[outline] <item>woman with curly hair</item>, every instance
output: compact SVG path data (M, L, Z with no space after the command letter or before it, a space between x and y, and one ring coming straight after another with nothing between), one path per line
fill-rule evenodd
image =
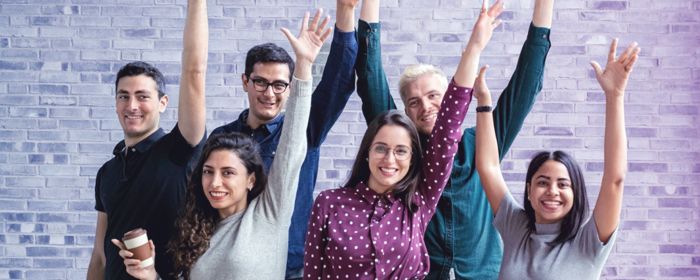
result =
M256 143L250 138L240 133L220 134L211 137L207 142L189 181L185 209L177 223L178 229L177 237L169 243L169 249L175 257L175 276L182 279L280 279L284 278L288 241L288 231L293 210L299 173L306 154L307 144L305 135L310 111L312 80L311 67L330 31L326 26L330 18L321 19L322 10L318 10L310 25L308 12L304 17L299 37L294 37L288 30L282 29L297 55L295 71L290 85L281 86L279 81L257 80L252 86L260 99L273 95L290 94L286 107L286 116L275 158L270 168L269 177L266 178ZM153 266L141 268L139 260L131 259L132 254L117 240L111 241L122 249L119 253L123 258L129 275L141 279L156 279L158 276ZM151 243L152 253L155 246Z

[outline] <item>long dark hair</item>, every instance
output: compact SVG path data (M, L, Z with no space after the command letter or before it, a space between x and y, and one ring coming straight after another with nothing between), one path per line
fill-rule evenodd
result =
M178 228L176 236L168 245L168 251L173 254L175 263L175 277L181 276L185 279L189 279L190 270L196 261L209 247L209 242L216 226L221 219L217 209L213 208L204 194L202 183L202 173L204 164L213 151L227 150L236 154L247 170L248 174L255 174L255 182L253 188L246 194L248 203L259 195L265 188L267 179L265 173L262 160L259 154L258 147L254 140L243 134L235 132L226 134L219 134L212 136L207 140L202 153L188 183L185 207L184 212L178 217L176 224Z
M568 214L562 219L559 235L549 244L554 246L565 242L574 238L589 214L589 209L584 178L580 167L572 157L563 151L555 151L553 152L541 152L535 155L529 165L526 177L526 184L523 204L528 221L528 229L530 233L535 232L535 215L533 207L528 199L529 193L529 186L535 173L546 161L551 160L557 161L565 166L571 181L571 187L573 191L573 203L572 208Z
M343 187L350 188L354 188L359 182L367 182L370 172L368 160L370 148L375 137L381 128L387 125L394 125L404 128L410 136L412 153L410 165L408 172L393 188L393 192L397 198L402 198L407 209L412 213L417 210L417 205L414 204L413 199L421 175L422 151L419 136L415 126L411 120L400 112L396 110L390 110L379 115L370 123L364 135L352 168L349 180Z

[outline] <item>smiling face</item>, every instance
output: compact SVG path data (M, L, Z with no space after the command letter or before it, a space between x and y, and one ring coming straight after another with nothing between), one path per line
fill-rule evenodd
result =
M251 128L256 128L269 122L279 115L285 103L289 93L289 86L281 93L277 94L273 92L273 86L269 86L266 90L260 92L256 89L254 81L265 81L268 83L289 83L290 71L289 66L284 63L268 62L270 63L257 63L253 65L253 70L248 77L242 74L243 87L248 96L249 106L250 107L247 123Z
M393 189L394 186L405 177L410 168L412 154L411 137L406 129L400 126L394 125L385 125L378 131L371 144L368 157L370 174L368 181L368 186L378 193L384 193Z
M446 89L441 81L441 77L436 74L429 73L420 76L414 81L407 85L402 96L405 107L405 113L413 122L419 132L425 135L430 135L435 124L436 117L439 110Z
M574 194L571 179L568 171L565 165L555 160L547 160L541 165L532 178L527 187L528 193L528 199L534 211L536 223L545 224L560 222L571 211L574 201Z
M232 151L225 149L220 149L212 152L204 163L202 171L202 186L205 195L212 207L218 210L219 214L222 219L244 210L247 206L247 196L249 191L253 188L255 181L255 174L250 174L238 156Z
M125 135L125 141L129 147L144 139L159 128L159 123L160 113L164 111L167 105L168 96L158 97L158 88L156 83L151 77L144 75L122 77L117 83L116 104L116 112Z

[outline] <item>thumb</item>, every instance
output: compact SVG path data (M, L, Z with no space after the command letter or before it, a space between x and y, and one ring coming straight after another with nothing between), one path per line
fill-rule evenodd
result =
M590 61L590 63L594 70L597 77L601 76L603 71L598 63L599 62L594 61Z
M111 239L111 242L121 250L127 250L123 243L120 241L116 239Z
M290 44L294 44L293 43L296 39L287 28L282 27L280 30L282 31L282 32L286 37L290 43Z
M154 258L155 256L155 246L153 242L153 240L149 240L149 246L151 250L151 254Z
M486 72L489 67L489 65L485 65L480 68L477 78L478 81L483 82L485 80L485 76Z

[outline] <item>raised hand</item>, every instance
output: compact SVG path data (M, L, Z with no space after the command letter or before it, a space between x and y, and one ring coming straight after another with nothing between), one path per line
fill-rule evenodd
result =
M616 51L618 40L616 37L611 44L605 69L601 69L601 66L596 61L591 61L591 64L594 69L597 79L606 96L611 97L618 97L624 95L625 89L631 72L636 61L637 61L640 50L636 42L631 43L629 47L618 57L616 57Z
M501 21L498 17L504 9L502 0L497 0L491 7L487 8L488 0L483 0L480 14L473 28L469 42L468 47L473 47L480 51L482 51L490 40L494 29L500 25Z
M466 87L473 87L476 77L481 53L492 37L493 30L502 22L497 18L503 10L503 5L502 0L498 0L487 10L488 0L483 0L480 14L474 26L468 43L462 54L461 60L453 79L458 85Z
M111 239L111 242L120 249L119 254L124 260L124 264L126 268L127 273L133 277L139 279L146 279L150 280L159 278L155 269L155 265L152 265L145 268L140 268L140 260L131 258L134 255L129 251L127 250L124 244L120 241L116 239ZM149 245L151 249L151 254L155 259L155 247L152 241L153 240L149 240Z
M319 53L324 42L329 36L332 30L326 26L330 20L330 16L325 16L319 25L319 21L323 13L323 9L318 9L313 19L310 24L308 23L309 19L309 12L305 13L302 23L301 29L298 36L293 36L289 30L283 27L281 30L289 41L296 55L297 63L304 62L313 63Z
M478 101L478 106L491 106L491 94L485 80L485 75L486 71L490 66L486 65L481 67L481 68L474 84L473 92L474 96Z

